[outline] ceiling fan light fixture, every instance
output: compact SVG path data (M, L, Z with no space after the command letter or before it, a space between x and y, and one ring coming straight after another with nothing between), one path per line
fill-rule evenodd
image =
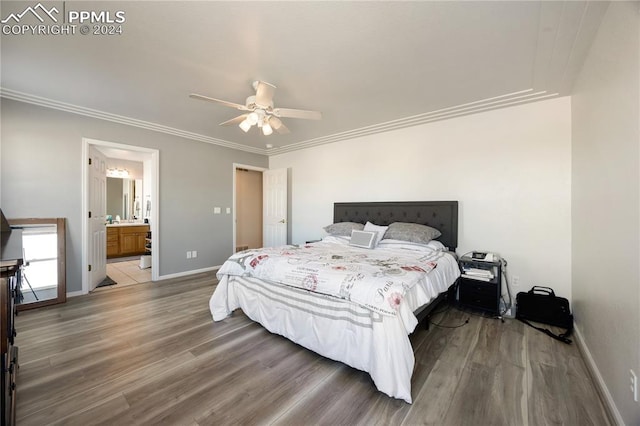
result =
M249 114L246 120L248 121L251 126L257 124L259 120L259 114L254 111Z
M252 82L255 94L247 97L245 105L218 99L193 93L189 95L189 97L216 103L245 112L241 115L219 124L222 125L238 125L246 134L254 125L261 128L264 135L270 135L275 131L279 134L287 134L291 132L282 122L279 118L290 118L320 120L323 115L318 111L314 111L286 108L275 108L273 100L276 87L272 84L259 80Z
M240 123L239 126L245 133L249 131L252 126L252 125L249 120L249 118L247 118Z

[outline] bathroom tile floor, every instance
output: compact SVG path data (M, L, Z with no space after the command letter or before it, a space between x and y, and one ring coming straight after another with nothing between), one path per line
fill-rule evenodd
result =
M122 287L151 281L151 268L141 269L139 268L140 260L138 259L119 262L113 262L107 263L107 275L114 280L118 284L111 286L99 287L94 291L102 291L114 288Z

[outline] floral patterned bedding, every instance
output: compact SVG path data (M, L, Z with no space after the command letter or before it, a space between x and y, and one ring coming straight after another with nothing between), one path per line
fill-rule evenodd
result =
M367 249L326 242L318 242L310 244L256 249L240 252L233 255L225 262L218 272L219 279L225 275L251 277L305 289L313 292L326 294L356 303L374 312L388 316L395 316L406 293L436 267L436 259L442 255L433 250L415 251L392 249Z

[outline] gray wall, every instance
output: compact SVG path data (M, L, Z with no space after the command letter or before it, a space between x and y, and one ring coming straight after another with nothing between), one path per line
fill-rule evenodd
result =
M629 388L631 368L640 376L640 281L638 261L640 257L640 149L639 24L638 3L611 2L574 89L572 100L572 255L573 308L577 325L593 362L596 366L612 400L626 425L640 425L640 405L634 401Z
M225 207L232 207L233 162L267 168L267 157L152 131L37 106L3 98L0 105L2 117L0 157L0 206L7 217L67 217L67 292L81 291L81 283L82 137L157 149L160 153L159 213L160 217L160 276L179 273L221 265L232 252L232 214L224 214ZM186 260L186 250L198 250L197 259ZM223 214L213 215L214 206L222 207Z

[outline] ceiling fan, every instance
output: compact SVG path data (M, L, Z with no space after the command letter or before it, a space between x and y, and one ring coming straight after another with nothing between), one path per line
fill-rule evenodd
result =
M244 132L248 132L252 126L256 125L261 128L264 135L271 135L274 130L280 134L285 134L290 133L289 129L283 124L280 118L294 118L320 120L322 117L321 112L304 110L274 107L273 98L275 92L276 86L266 82L260 81L254 81L252 85L257 94L247 97L245 105L217 99L197 94L189 94L191 98L213 102L242 111L246 113L219 124L222 125L233 125L237 124Z

